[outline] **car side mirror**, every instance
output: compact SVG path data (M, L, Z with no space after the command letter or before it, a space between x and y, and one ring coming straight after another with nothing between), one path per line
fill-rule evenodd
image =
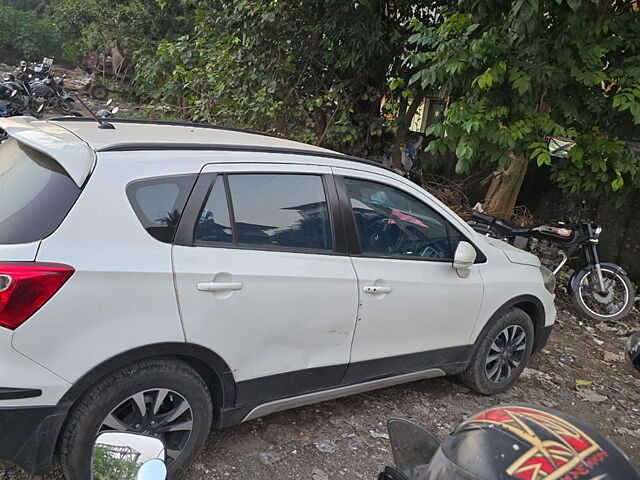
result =
M161 439L134 433L109 431L101 433L97 438L94 445L92 456L92 480L165 480L167 476L167 469L165 463L165 447Z
M477 255L475 248L470 243L463 241L461 241L456 249L452 266L456 270L459 277L462 278L466 278L470 276L471 270Z

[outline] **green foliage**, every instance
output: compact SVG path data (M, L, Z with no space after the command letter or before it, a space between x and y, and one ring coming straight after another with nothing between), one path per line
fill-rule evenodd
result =
M194 8L189 0L177 0L170 2L164 2L157 0L57 0L51 7L53 21L64 34L64 48L68 55L74 58L93 51L102 52L116 39L133 51L142 48L154 49L160 40L167 39L172 40L191 31L193 27Z
M446 19L441 27L434 27L414 20L411 25L413 33L410 39L415 49L407 61L418 69L411 79L411 83L426 89L438 89L449 101L444 124L432 127L431 132L439 138L428 147L434 154L455 151L458 158L456 172L467 173L478 167L492 165L509 166L507 153L524 154L539 166L551 165L553 177L562 187L572 191L619 192L638 185L640 162L619 136L620 127L626 122L640 123L640 14L633 10L629 2L584 0L521 0L513 1L489 0L484 2L460 1L456 7L443 10ZM577 142L567 158L550 157L548 143L551 136L571 138Z
M374 151L378 154L381 134L392 127L400 101L413 93L407 87L409 67L401 62L408 36L407 23L417 12L426 22L428 11L414 9L414 2L405 0L391 4L371 1L347 2L340 0L281 2L266 2L243 0L226 0L210 4L201 4L197 10L194 33L174 41L162 41L156 51L145 49L137 53L135 84L153 100L180 104L184 116L197 120L224 123L272 131L307 142L327 145L363 155ZM382 116L379 108L384 96L387 101Z
M0 0L0 6L10 7L17 10L30 11L36 14L40 18L46 16L49 12L51 0Z
M108 448L98 445L93 448L92 465L92 469L93 477L97 480L134 480L139 467L136 461L122 459L116 454L109 452Z
M0 48L17 52L24 57L31 60L40 59L44 56L57 56L60 52L60 32L50 21L47 17L39 18L34 12L18 10L10 7L0 6Z

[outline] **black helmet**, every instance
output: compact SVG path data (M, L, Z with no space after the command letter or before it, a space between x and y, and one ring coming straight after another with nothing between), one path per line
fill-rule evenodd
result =
M23 60L23 61L20 62L20 66L23 68L27 67L27 62Z
M626 356L628 360L636 369L640 370L640 332L637 332L630 336L627 342L625 352L626 350Z
M426 454L421 451L416 442L418 426L402 420L389 420L389 432L397 469L388 468L379 478L391 480L564 480L611 479L640 480L640 474L623 452L593 428L561 412L545 408L519 405L509 405L489 409L460 424L444 443L435 449L434 436L422 439ZM405 432L415 440L406 442L396 436L405 437ZM409 429L406 424L413 425L413 430Z

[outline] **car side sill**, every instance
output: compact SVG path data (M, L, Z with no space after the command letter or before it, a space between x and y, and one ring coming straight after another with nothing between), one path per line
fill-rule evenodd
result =
M304 406L355 394L405 383L417 380L430 378L446 375L444 371L438 368L433 368L375 380L306 394L290 398L277 400L260 405L256 407L247 414L241 422L252 420L273 413L280 411Z

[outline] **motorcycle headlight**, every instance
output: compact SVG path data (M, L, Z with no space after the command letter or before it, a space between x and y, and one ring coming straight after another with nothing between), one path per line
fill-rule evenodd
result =
M540 266L540 270L545 288L552 294L554 293L556 284L556 279L551 270L544 266Z
M602 227L601 226L597 226L594 231L594 235L597 239L598 238L602 231Z

